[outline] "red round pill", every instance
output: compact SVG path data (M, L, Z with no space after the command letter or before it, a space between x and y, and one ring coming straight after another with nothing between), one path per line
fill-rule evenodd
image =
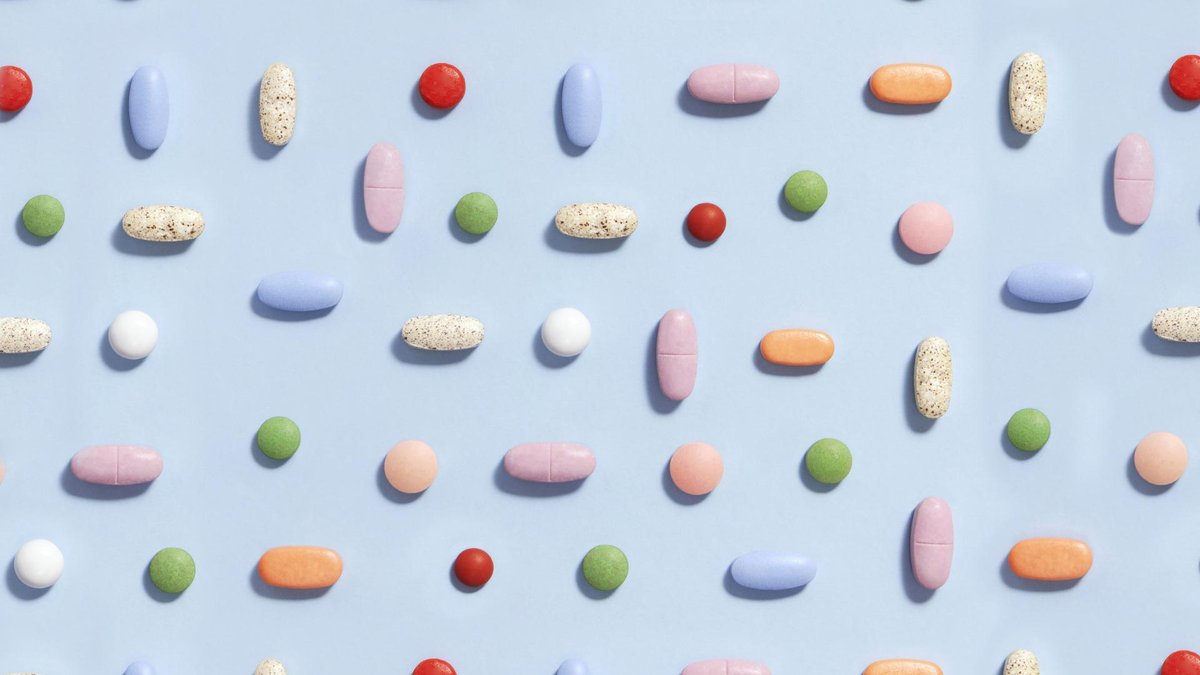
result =
M1184 100L1193 101L1200 100L1200 55L1184 55L1176 60L1170 69L1168 78L1169 84L1174 93Z
M477 548L468 548L459 554L454 563L454 573L457 579L466 586L475 587L480 587L486 584L492 576L494 571L494 562L487 552Z
M461 71L452 64L444 63L437 63L427 67L420 77L418 87L420 96L429 106L439 109L446 109L454 107L463 99L466 90L465 79Z
M691 235L700 241L711 242L719 238L726 229L726 217L722 209L713 203L701 203L693 207L687 217L687 228Z
M7 65L0 68L0 111L11 112L19 111L30 101L33 91L32 82L27 72L16 66Z
M412 675L457 675L455 669L446 661L434 658L432 659L427 659L419 663L413 671Z
M1180 650L1169 655L1164 662L1161 668L1161 675L1200 675L1200 655L1190 651Z

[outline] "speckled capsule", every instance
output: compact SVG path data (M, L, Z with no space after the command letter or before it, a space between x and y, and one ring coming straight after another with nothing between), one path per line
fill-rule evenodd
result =
M31 318L17 317L0 317L0 354L21 354L42 351L50 344L52 337L51 327L43 321Z
M628 207L609 203L592 202L571 204L561 208L556 214L555 223L558 230L568 236L591 239L611 239L628 237L637 229L638 219L634 210Z
M176 242L196 239L204 232L205 222L200 212L190 208L165 205L154 205L135 208L126 212L122 221L123 230L131 237L142 240L160 242Z
M260 84L259 105L260 128L265 141L271 145L280 146L286 145L291 139L295 130L297 104L295 76L287 64L275 63L269 66L264 73Z
M266 659L259 664L256 669L254 675L286 675L286 670L280 661L273 659Z
M464 315L441 314L414 316L406 321L401 330L402 339L410 346L418 349L436 351L447 351L471 349L482 343L485 335L484 325L479 319Z
M1005 660L1002 675L1040 675L1040 667L1037 658L1032 652L1022 649L1018 649L1009 654Z
M1159 338L1170 341L1191 343L1200 342L1200 306L1182 306L1162 309L1155 314L1151 323L1152 330Z
M931 419L936 419L945 415L949 408L953 385L953 368L951 350L946 340L940 337L928 337L920 343L915 353L913 379L915 403L920 414Z
M1047 102L1047 75L1044 61L1040 55L1030 52L1025 52L1016 57L1011 66L1009 81L1009 103L1010 117L1013 127L1022 134L1031 135L1039 131L1044 124Z

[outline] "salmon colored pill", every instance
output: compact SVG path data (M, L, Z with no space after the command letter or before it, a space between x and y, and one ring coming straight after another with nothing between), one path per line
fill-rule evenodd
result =
M1200 656L1194 652L1185 650L1180 650L1169 655L1163 663L1160 671L1161 675L1200 675Z
M24 108L31 99L33 91L32 82L27 72L16 66L7 65L0 68L0 111L9 112L16 112Z
M712 242L719 238L725 231L727 222L723 210L717 205L710 203L700 203L693 207L689 213L686 222L689 233L698 240L705 242Z
M1176 60L1169 71L1168 80L1170 86L1174 93L1182 99L1190 101L1200 100L1200 55L1191 54L1183 56Z
M888 659L874 662L867 667L862 675L942 675L943 671L937 664L926 661L911 659Z
M286 546L269 549L260 559L258 566L258 574L264 582L272 586L290 589L316 589L330 587L338 581L342 572L342 561L340 555L332 549L312 546Z
M413 675L457 675L455 669L447 662L443 660L434 658L435 659L427 659L419 663L413 671Z
M389 484L397 490L407 494L418 494L429 488L436 477L439 468L436 452L427 444L418 440L408 440L395 444L387 454L384 461L384 473Z
M919 202L906 209L899 219L898 230L901 241L913 252L923 255L932 255L940 252L949 244L954 232L953 218L946 208L934 202Z
M714 447L706 443L694 442L680 446L674 453L669 463L669 473L674 484L684 493L695 496L705 495L713 491L721 481L724 469L722 457Z
M941 66L920 64L894 64L879 67L870 78L869 87L878 100L895 104L916 105L937 103L946 98L951 91L952 83L949 73Z
M481 587L489 581L494 572L494 562L488 553L478 548L470 548L462 551L457 557L454 564L454 574L459 581L468 587Z
M1013 573L1022 578L1044 581L1059 581L1076 580L1087 574L1092 564L1092 551L1085 542L1066 538L1033 538L1020 541L1012 548L1008 556L1008 563Z
M450 63L436 63L428 67L419 78L418 88L419 94L424 101L433 108L442 109L454 108L463 98L466 90L465 79L461 71Z
M1187 449L1183 441L1177 436L1168 432L1152 432L1143 438L1136 447L1133 458L1136 471L1147 483L1159 486L1169 485L1179 480L1187 467L1188 457Z
M812 366L826 363L834 355L834 343L832 337L822 331L805 329L784 329L770 332L760 341L760 351L763 358L772 364L791 366Z

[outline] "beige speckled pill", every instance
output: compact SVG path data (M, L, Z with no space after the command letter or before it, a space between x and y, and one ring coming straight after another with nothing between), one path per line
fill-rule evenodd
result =
M950 347L942 337L928 337L918 345L914 359L914 391L916 406L921 415L931 419L941 418L948 410L952 394L953 380L953 367Z
M1152 330L1159 337L1165 340L1177 342L1200 342L1200 306L1182 306L1162 309L1155 314L1151 323Z
M418 349L438 351L462 350L475 348L483 341L485 332L483 323L476 318L464 315L441 314L416 316L407 320L401 330L402 339L410 346Z
M280 661L273 659L266 659L259 664L256 669L254 675L286 675L286 670Z
M261 80L259 100L259 111L261 132L267 143L277 146L286 145L293 136L296 119L296 88L294 74L286 64L274 63L267 68Z
M0 354L19 354L42 351L51 343L52 335L50 325L40 320L21 317L0 317Z
M1037 658L1032 652L1022 649L1018 649L1009 654L1004 663L1003 675L1040 675L1040 667Z
M142 240L161 242L173 242L193 240L201 235L205 228L204 219L200 212L190 208L165 205L152 205L131 209L125 213L122 223L124 231L131 237Z
M627 237L637 229L638 223L637 215L633 209L616 204L596 202L569 204L556 213L555 223L558 230L566 235L579 238L598 239L611 239Z
M1048 90L1047 85L1047 75L1044 61L1040 55L1030 52L1025 52L1016 57L1011 66L1009 82L1009 102L1010 116L1013 127L1022 134L1031 135L1039 131L1044 123L1046 111Z

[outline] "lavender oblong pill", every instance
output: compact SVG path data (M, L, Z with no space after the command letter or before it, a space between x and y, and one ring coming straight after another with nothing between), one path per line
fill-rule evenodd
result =
M296 312L318 311L330 308L338 304L342 298L343 288L341 282L327 274L305 271L287 271L273 274L264 278L257 287L256 294L260 302L267 306L278 310Z
M735 582L744 587L757 590L770 591L789 590L805 586L814 579L817 571L815 562L799 554L768 551L755 551L743 555L734 560L729 570Z
M560 483L581 480L587 477L594 471L596 463L595 456L589 448L578 443L554 442L535 442L515 446L506 453L503 462L505 470L513 477L523 480L546 483Z
M683 309L671 309L659 321L656 339L656 368L662 393L670 400L682 401L692 393L697 379L698 359L698 342L695 324L690 314Z
M114 486L136 485L153 481L162 473L163 461L159 453L148 447L132 445L99 445L85 448L76 453L72 459L70 467L74 476L83 482Z
M713 659L690 664L683 669L680 675L771 675L771 671L766 665L751 661L730 659Z
M688 78L687 87L692 96L700 100L721 104L753 103L766 100L774 96L779 89L780 81L775 71L768 67L749 64L727 64L705 66L694 71Z
M1006 283L1007 290L1014 296L1028 302L1047 304L1055 304L1079 301L1087 297L1091 292L1093 285L1092 276L1085 270L1072 264L1052 263L1036 263L1018 267L1011 272Z
M1153 156L1149 142L1143 135L1132 133L1124 137L1118 145L1114 160L1114 177L1113 184L1115 204L1120 218L1129 225L1140 225L1146 222L1150 215L1154 197L1155 175Z
M588 64L574 64L563 77L561 99L561 112L564 128L571 143L580 147L589 147L597 140L600 129L602 110L602 98L600 84L597 74Z
M160 147L165 140L169 119L169 100L166 79L162 72L152 66L143 66L135 72L130 82L128 94L128 112L130 128L135 141L143 149L152 151Z
M918 505L913 514L910 532L910 554L913 575L917 582L926 589L935 590L947 583L951 570L954 547L954 535L951 509L947 502L937 497L927 497Z

